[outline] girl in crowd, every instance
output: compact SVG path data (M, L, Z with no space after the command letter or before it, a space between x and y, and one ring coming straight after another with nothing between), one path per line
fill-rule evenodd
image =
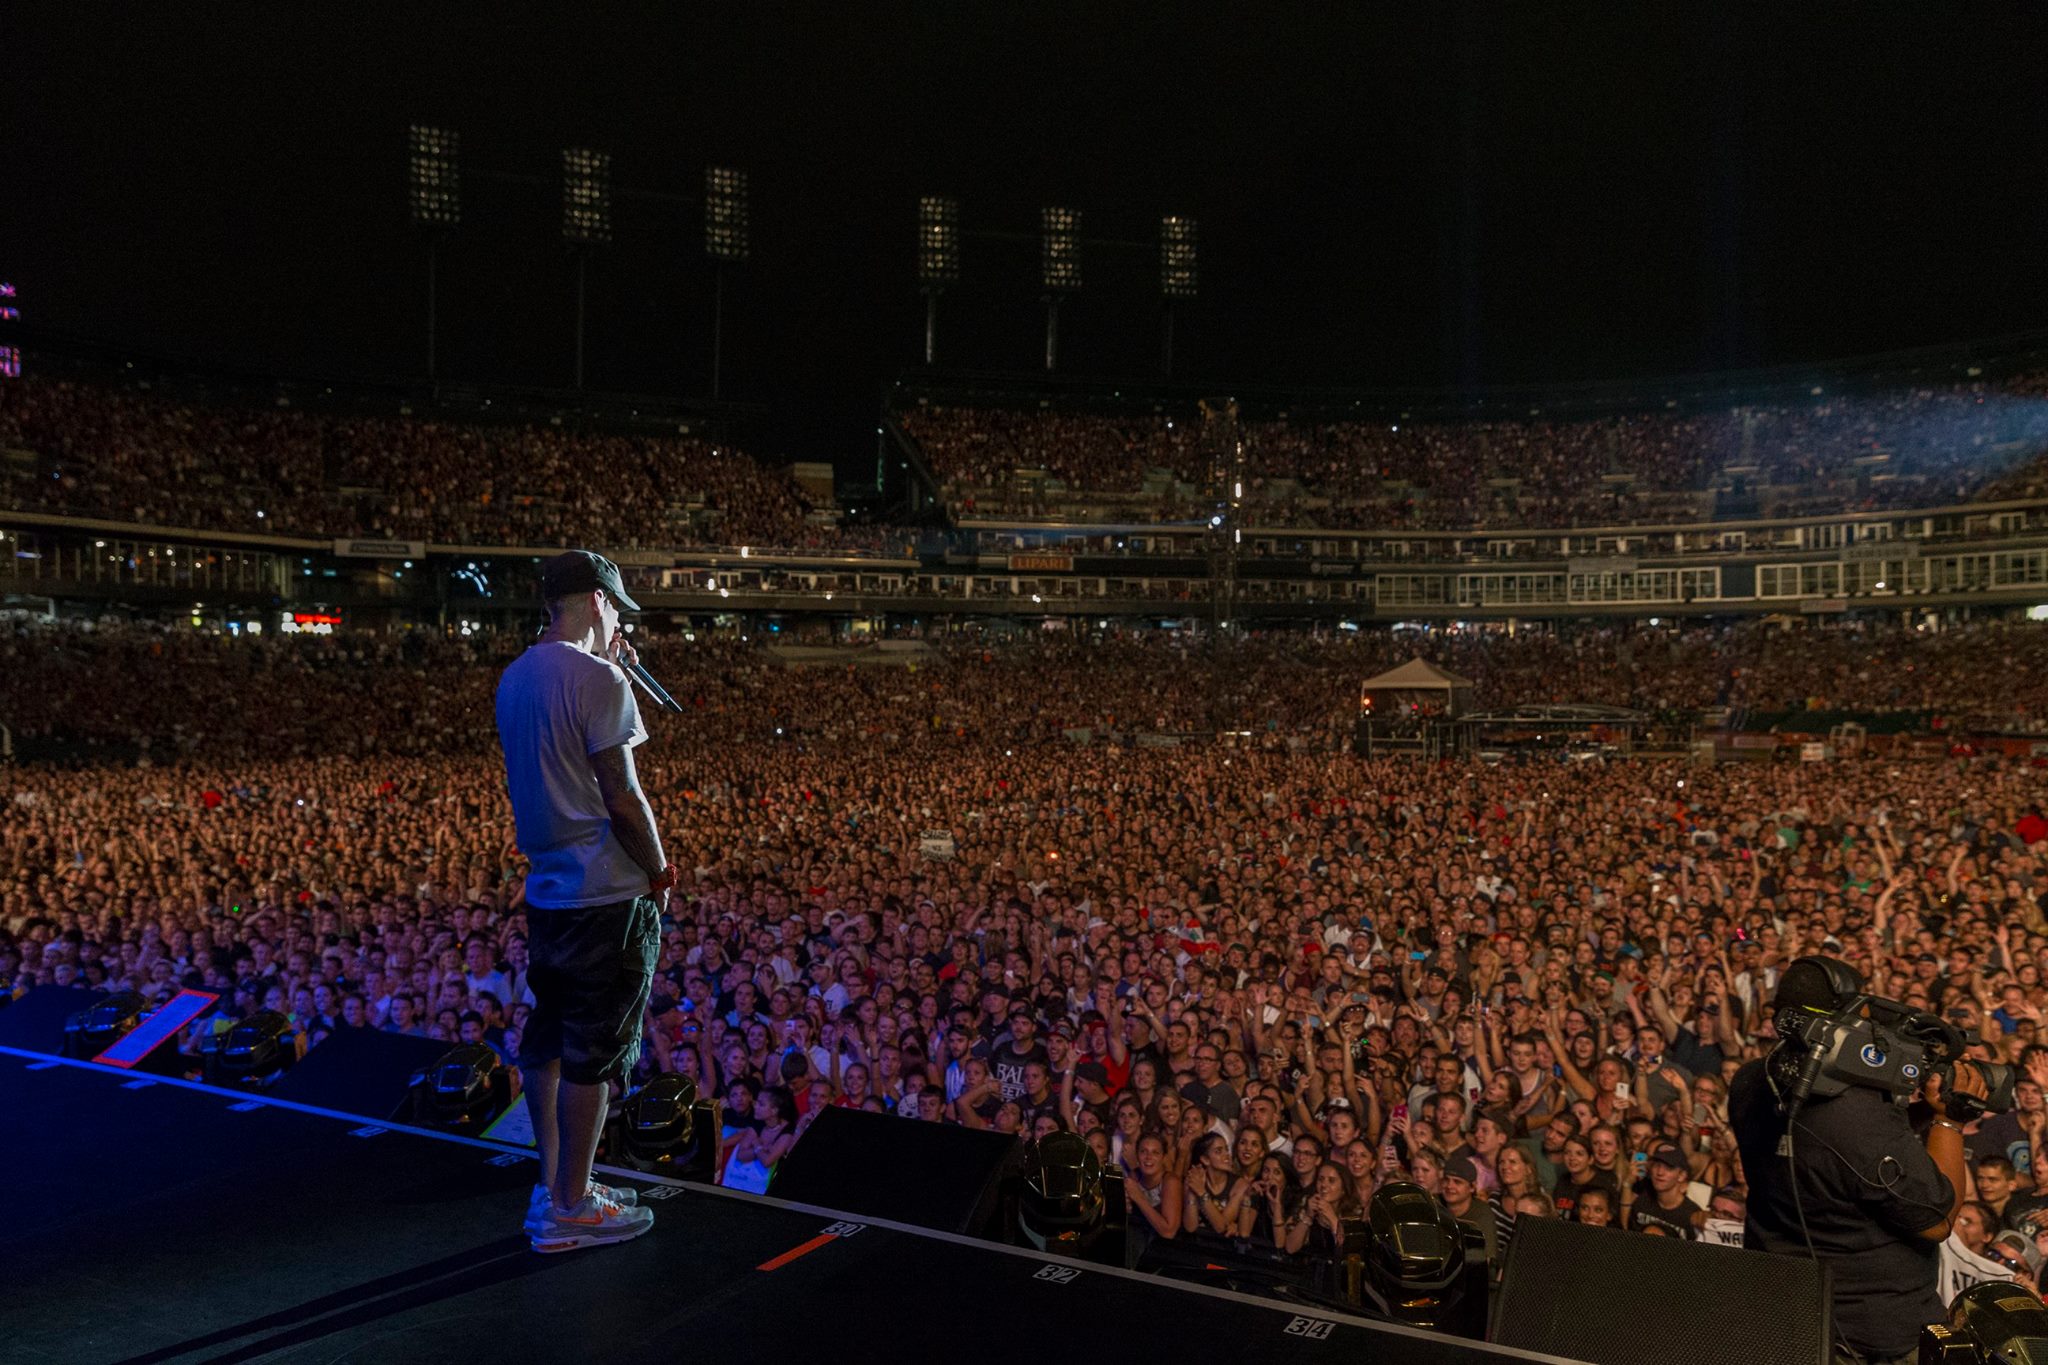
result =
M1159 1091L1159 1076L1157 1064L1148 1056L1139 1058L1132 1063L1126 1092L1135 1098L1143 1111L1149 1112Z
M1590 1188L1604 1189L1612 1200L1615 1192L1611 1177L1605 1175L1596 1165L1593 1146L1588 1138L1575 1134L1565 1140L1563 1148L1563 1174L1553 1194L1560 1214L1574 1217L1578 1199ZM1613 1211L1610 1203L1610 1218Z
M1616 1228L1618 1213L1614 1196L1602 1185L1589 1185L1578 1193L1571 1215L1573 1220L1589 1227Z
M1316 1168L1312 1194L1287 1226L1282 1247L1290 1253L1306 1252L1316 1256L1342 1257L1351 1235L1346 1223L1356 1225L1364 1218L1364 1209L1349 1173L1343 1166L1326 1162Z
M1443 1154L1434 1147L1424 1147L1415 1151L1410 1161L1410 1175L1413 1182L1432 1195L1438 1194L1441 1187L1443 1164Z
M1291 1152L1292 1180L1304 1197L1312 1191L1316 1170L1323 1158L1325 1150L1322 1143L1310 1135L1304 1134L1293 1141Z
M1260 1165L1252 1192L1253 1219L1247 1235L1255 1244L1280 1246L1286 1223L1297 1213L1304 1198L1287 1161L1278 1155L1268 1155Z
M1361 1137L1349 1143L1340 1154L1343 1163L1351 1175L1362 1197L1369 1199L1370 1193L1377 1184L1374 1149Z
M1231 1151L1238 1175L1249 1180L1256 1180L1269 1152L1268 1142L1264 1134L1254 1127L1246 1125L1239 1129Z
M1169 1168L1169 1149L1166 1141L1158 1132L1146 1131L1136 1145L1136 1169L1125 1176L1127 1206L1135 1215L1130 1226L1145 1240L1154 1237L1171 1239L1179 1233L1184 1209L1182 1177Z
M1547 1211L1552 1208L1548 1194L1542 1189L1534 1164L1521 1146L1512 1143L1500 1149L1495 1160L1495 1186L1486 1196L1495 1218L1498 1259L1504 1262L1524 1200L1535 1200Z
M1113 1115L1114 1126L1109 1138L1111 1155L1115 1164L1127 1171L1135 1167L1135 1144L1145 1125L1144 1107L1134 1096L1127 1093L1118 1097Z
M797 1111L793 1096L785 1087L769 1086L761 1092L753 1111L759 1127L740 1130L720 1183L726 1187L758 1193L765 1193L776 1166L796 1140Z
M1220 1134L1211 1132L1199 1136L1190 1147L1190 1163L1185 1182L1186 1202L1182 1226L1189 1231L1205 1231L1228 1237L1245 1236L1253 1219L1247 1202L1252 1182L1241 1175L1234 1166L1230 1142Z

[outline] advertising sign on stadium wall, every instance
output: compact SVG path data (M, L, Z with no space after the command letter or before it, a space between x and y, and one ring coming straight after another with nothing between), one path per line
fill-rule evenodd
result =
M1613 555L1593 557L1568 557L1566 562L1567 574L1633 573L1638 569L1638 557Z
M424 558L426 542L418 541L356 539L336 539L334 543L334 554L339 557L385 559Z
M1800 613L1808 615L1847 613L1850 606L1846 598L1817 598L1802 600L1799 604Z
M1918 560L1922 550L1917 542L1902 540L1897 541L1867 541L1844 547L1840 553L1841 560L1846 563Z
M1008 556L1008 569L1013 572L1070 572L1073 567L1073 556L1063 553L1040 553L1014 553Z

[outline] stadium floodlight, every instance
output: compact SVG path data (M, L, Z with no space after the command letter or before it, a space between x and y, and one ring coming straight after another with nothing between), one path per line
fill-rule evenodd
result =
M440 236L459 225L461 208L459 167L460 135L455 130L414 124L408 130L408 197L411 219L417 225L430 230L427 236L426 359L429 381L437 381L437 273Z
M0 378L13 379L20 377L22 370L20 348L12 345L0 345ZM0 305L0 322L19 322L21 314L12 302ZM17 287L10 282L0 281L0 299L12 301L18 298Z
M1080 237L1081 214L1079 210L1049 206L1042 209L1042 284L1047 291L1057 293L1078 291L1082 285Z
M1058 322L1060 301L1065 294L1080 290L1082 283L1080 248L1080 210L1048 206L1041 209L1042 263L1042 281L1045 292L1046 315L1045 368L1049 373L1057 368L1058 348Z
M920 197L918 216L917 270L920 288L926 299L925 365L936 364L936 334L939 293L958 279L960 260L959 203L949 196L928 195Z
M452 228L460 223L459 133L453 130L414 124L409 127L409 201L412 220L419 225L437 228Z
M714 312L711 395L716 402L722 391L724 266L728 263L747 261L750 252L748 173L732 167L706 167L704 217L705 251L714 261Z
M1160 288L1165 301L1162 319L1162 373L1169 377L1173 374L1175 307L1176 301L1195 298L1198 291L1198 235L1196 219L1168 214L1161 218L1159 242Z
M562 175L563 237L569 242L583 246L610 244L612 236L610 157L608 153L584 148L565 148L562 153Z
M1197 222L1191 218L1168 215L1160 219L1160 286L1162 294L1171 300L1196 297L1198 284L1197 257Z
M919 284L928 290L934 290L958 281L960 264L959 202L948 196L926 195L919 200L918 256L917 264Z
M610 154L586 148L565 148L562 153L562 176L563 238L576 248L576 309L574 383L579 391L584 386L585 286L587 247L610 244L612 237Z
M749 254L749 210L747 173L743 170L725 167L707 167L705 174L705 247L708 255L721 261L745 261Z

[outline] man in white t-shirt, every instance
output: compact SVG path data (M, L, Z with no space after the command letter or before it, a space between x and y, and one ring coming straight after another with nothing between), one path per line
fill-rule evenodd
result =
M508 993L508 982L504 974L495 967L491 944L480 935L470 937L464 947L465 961L464 980L467 991L473 997L479 993L488 992L503 1001Z
M528 984L537 1002L523 1033L519 1062L543 1169L524 1224L536 1251L563 1251L635 1238L651 1228L653 1211L639 1206L632 1193L592 1183L591 1170L611 1082L627 1075L637 1059L641 1027L660 946L660 917L677 874L665 861L652 812L635 773L631 749L648 737L621 661L638 662L619 625L619 612L640 609L623 588L616 564L588 551L568 551L544 563L541 582L550 622L540 638L504 671L496 696L496 723L502 742L518 846L527 858Z

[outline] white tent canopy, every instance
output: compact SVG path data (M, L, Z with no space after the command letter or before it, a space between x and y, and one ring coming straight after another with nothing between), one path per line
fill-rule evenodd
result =
M1408 704L1424 704L1435 714L1452 717L1462 714L1470 700L1472 681L1417 657L1363 682L1360 689L1360 709L1386 714Z
M1473 686L1471 681L1420 658L1416 658L1363 682L1362 687L1366 689L1401 690L1434 689L1468 689Z

